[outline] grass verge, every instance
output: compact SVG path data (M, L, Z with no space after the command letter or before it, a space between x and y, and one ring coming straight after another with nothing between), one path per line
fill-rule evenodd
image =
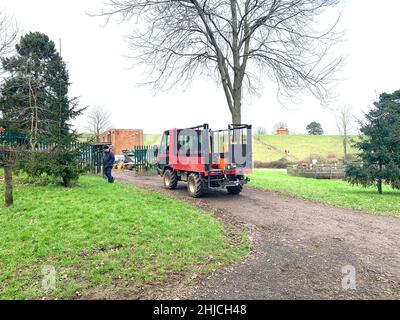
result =
M250 186L267 190L280 192L292 196L312 201L344 208L350 208L376 214L395 216L400 216L400 191L391 188L386 185L383 196L378 194L376 188L370 188L354 187L344 181L336 180L320 180L298 177L294 177L287 175L286 170L260 170L255 171L251 176L251 181Z
M44 296L48 298L71 299L77 291L81 292L102 286L118 283L122 285L158 282L168 282L169 275L192 270L202 264L204 272L235 262L248 254L250 245L247 237L244 233L239 243L228 238L223 225L210 214L193 207L181 201L123 184L108 185L102 178L90 176L82 176L76 188L68 189L57 186L35 186L24 184L17 180L15 187L15 205L11 208L5 208L3 198L0 203L0 299L36 299ZM56 290L46 293L42 286L44 278L43 269L46 265L54 268L56 275ZM4 191L1 181L0 193Z

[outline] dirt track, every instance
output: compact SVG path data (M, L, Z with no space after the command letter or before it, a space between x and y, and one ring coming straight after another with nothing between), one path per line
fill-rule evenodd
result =
M244 226L250 230L254 241L254 252L244 261L222 272L216 274L176 293L172 290L166 298L223 299L358 299L378 299L383 298L400 299L400 219L366 214L354 211L341 209L287 197L280 194L248 188L239 196L231 196L223 191L208 192L202 199L192 199L187 196L185 183L181 183L177 190L168 191L163 188L160 177L136 177L130 172L114 172L117 180L171 195L203 208L219 213L221 219ZM342 268L349 265L354 266L356 271L356 290L343 290L342 285Z

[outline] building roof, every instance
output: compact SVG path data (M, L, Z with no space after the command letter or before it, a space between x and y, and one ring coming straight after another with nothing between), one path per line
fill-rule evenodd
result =
M113 131L143 131L143 129L121 129L111 128L107 130L104 132Z

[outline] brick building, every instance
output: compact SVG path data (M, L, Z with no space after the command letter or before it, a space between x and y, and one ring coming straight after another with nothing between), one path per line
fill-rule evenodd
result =
M278 128L276 132L276 135L289 135L289 130L286 128Z
M133 129L110 129L100 135L100 143L108 143L114 145L114 153L117 155L122 155L122 150L130 150L134 148L132 147L138 146L142 146L144 143L143 130Z

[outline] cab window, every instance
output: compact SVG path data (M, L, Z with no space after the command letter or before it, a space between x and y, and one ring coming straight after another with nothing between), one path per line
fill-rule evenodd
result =
M169 131L165 131L162 138L160 148L159 154L166 154L170 151L169 150L170 135Z

